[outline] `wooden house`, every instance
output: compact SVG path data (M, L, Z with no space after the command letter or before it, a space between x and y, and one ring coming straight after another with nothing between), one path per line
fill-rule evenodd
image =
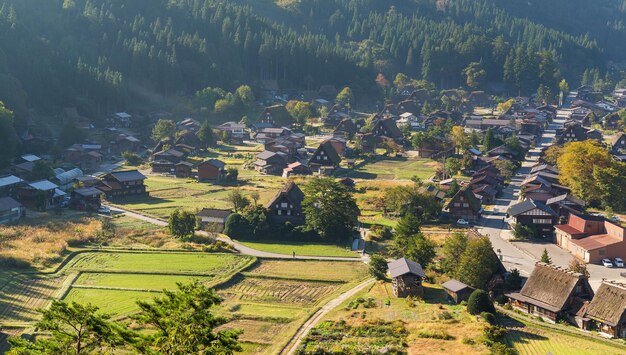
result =
M16 194L19 201L27 207L43 211L57 207L66 194L66 193L59 189L58 185L55 184L48 180L39 180L41 181L32 182L18 188Z
M232 213L232 211L228 209L214 209L204 208L195 215L200 219L201 227L215 233L220 233L224 230L226 222L228 218Z
M103 191L108 199L112 199L132 197L146 197L150 194L146 191L146 187L144 183L146 177L137 170L130 170L126 171L115 171L103 176L101 184L98 188Z
M101 207L101 198L104 193L97 188L93 187L83 187L85 188L74 189L71 193L70 207L76 210L80 211L84 211L88 208L92 208L95 210Z
M16 191L17 187L21 186L25 184L24 180L18 177L13 175L8 176L0 177L0 197L11 196L15 196Z
M257 154L255 163L254 164L255 170L263 174L280 174L284 169L287 165L287 158L285 154L284 158L280 153L268 151L265 151Z
M178 178L189 178L192 176L192 172L193 164L185 161L184 161L177 163L175 166L175 176Z
M401 258L388 263L388 271L392 279L392 287L394 295L397 297L403 298L411 296L418 297L423 297L424 293L422 283L426 276L420 264L405 258Z
M288 221L295 224L300 224L304 222L304 216L302 208L302 202L304 198L304 194L298 186L293 181L289 181L286 185L283 186L269 202L266 206L271 220L278 223L284 223Z
M588 320L583 323L583 329L590 330L596 330L606 336L614 338L626 338L626 285L620 283L608 281L603 281L591 301L586 308L582 319Z
M200 182L213 181L220 182L224 177L226 172L225 169L226 164L220 160L214 159L210 159L200 163L198 166L198 172L197 177Z
M520 224L526 226L533 225L536 227L538 235L547 236L551 237L554 230L554 225L558 223L559 214L557 213L544 203L530 199L525 200L513 205L507 210L507 215L512 218L515 224Z
M450 217L454 219L463 219L470 222L476 222L480 217L482 210L480 201L469 187L465 187L456 193L448 204L447 207Z
M316 150L313 154L309 162L309 166L314 170L318 170L322 167L326 167L337 168L341 162L341 158L331 140L326 140L320 144Z
M274 105L265 108L260 115L257 122L262 123L274 125L278 126L289 125L293 122L293 118L284 105Z
M376 121L372 133L377 137L384 137L392 139L398 142L402 141L404 138L402 133L397 126L394 120L390 118L384 118Z
M448 296L454 303L458 304L469 299L469 297L474 290L474 288L454 279L452 279L442 284L443 289L444 289Z
M585 302L591 300L594 294L586 276L582 274L573 272L566 269L543 263L537 263L527 281L520 291L506 294L510 305L526 313L541 317L545 320L552 322L563 320L576 323L576 316Z
M612 154L620 155L622 154L626 154L626 133L622 132L618 133L612 138L610 148Z
M0 224L8 224L13 223L18 221L25 216L25 209L23 205L19 202L10 197L0 197Z

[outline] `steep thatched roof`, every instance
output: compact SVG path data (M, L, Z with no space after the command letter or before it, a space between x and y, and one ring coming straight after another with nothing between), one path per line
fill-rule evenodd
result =
M535 301L542 304L548 305L555 310L560 310L564 309L569 298L576 286L581 280L586 283L588 292L592 292L585 276L565 269L543 263L537 263L528 280L519 293L531 302Z
M590 303L587 309L586 316L593 319L612 326L616 326L620 321L626 309L626 285L612 282L608 282L604 281L599 287L593 299Z

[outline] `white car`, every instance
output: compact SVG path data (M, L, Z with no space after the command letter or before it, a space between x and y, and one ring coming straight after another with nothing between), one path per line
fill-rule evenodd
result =
M624 263L622 259L617 257L615 259L614 257L614 262L615 266L619 268L623 268L624 267Z
M609 268L613 268L614 266L611 260L604 258L606 259L602 259L602 261L601 261L603 266Z
M102 207L97 210L97 213L102 214L110 215L111 213L111 211L109 207Z
M464 226L469 226L469 222L467 220L463 219L458 219L457 221L457 225Z

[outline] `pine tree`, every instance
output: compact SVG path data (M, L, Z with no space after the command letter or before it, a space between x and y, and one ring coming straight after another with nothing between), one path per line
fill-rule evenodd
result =
M544 248L544 250L541 256L540 261L547 264L552 264L552 261L550 257L546 248Z

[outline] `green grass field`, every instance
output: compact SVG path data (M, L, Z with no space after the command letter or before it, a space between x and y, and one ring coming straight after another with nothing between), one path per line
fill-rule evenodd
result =
M116 316L124 315L138 310L136 300L149 300L156 296L160 295L159 293L127 290L108 290L94 289L72 288L63 300L67 302L75 302L83 304L91 304L98 307L100 312Z
M407 180L414 176L424 179L430 178L436 171L438 163L430 159L408 158L403 157L399 158L381 157L371 162L357 166L355 169L348 172L347 176L354 178L363 179L392 180Z
M292 242L270 241L257 242L241 241L237 241L242 244L251 248L267 252L281 254L290 255L294 252L300 256L321 256L344 257L351 257L358 258L359 254L350 251L348 244L328 244L308 243Z
M230 254L184 253L162 253L140 252L129 253L121 252L90 252L80 254L70 261L66 268L82 271L95 271L121 272L152 273L185 274L195 274L208 275L225 273L242 268L251 258Z

